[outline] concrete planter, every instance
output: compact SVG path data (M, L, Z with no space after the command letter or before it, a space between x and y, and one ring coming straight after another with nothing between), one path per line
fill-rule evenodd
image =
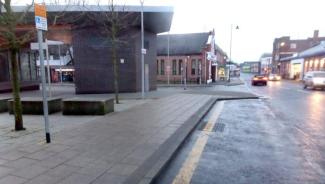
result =
M7 112L8 111L8 107L7 102L10 98L0 98L0 112Z
M114 112L114 100L110 98L94 98L78 97L74 97L76 98L67 99L63 100L63 115L104 115L110 112Z
M25 97L21 99L22 104L23 114L38 115L42 115L43 113L43 103L42 98L36 97ZM63 101L59 98L48 98L48 104L49 114L50 114L61 111L62 107L61 106L61 101ZM9 113L12 114L13 114L13 99L9 100L8 101L8 105Z

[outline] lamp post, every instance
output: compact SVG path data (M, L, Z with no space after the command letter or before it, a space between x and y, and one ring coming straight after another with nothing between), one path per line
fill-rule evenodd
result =
M231 23L231 27L230 30L231 28L230 33L230 49L229 56L228 71L228 82L230 82L230 63L232 60L232 36L233 26ZM239 27L238 24L235 29L237 29L238 31Z
M142 88L141 95L143 100L145 96L145 94L144 89L145 91L144 81L145 83L144 78L144 55L146 51L144 48L144 27L143 8L144 0L140 0L141 6L141 72L142 84Z

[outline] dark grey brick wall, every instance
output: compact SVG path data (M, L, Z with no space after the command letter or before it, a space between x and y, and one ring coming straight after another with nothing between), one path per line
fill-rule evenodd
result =
M104 37L97 32L99 32L95 27L89 28L73 30L73 37L72 41L74 50L75 64L75 76L76 92L77 94L88 93L109 93L114 92L113 79L113 65L111 59L111 50L110 45ZM124 35L127 35L123 38L124 42L118 49L119 73L119 84L120 92L133 92L141 90L141 77L140 68L141 64L140 55L140 34L139 29L131 29ZM149 62L150 72L151 89L156 89L155 70L156 61L154 63L156 56L156 34L148 33L146 35L150 48L147 53L145 60L148 64ZM120 58L125 60L124 64L120 63Z
M146 32L144 36L145 37L144 41L149 44L145 44L147 51L147 52L144 58L145 62L145 64L149 64L149 82L150 90L155 90L157 89L156 84L156 67L157 47L157 35L152 33ZM136 55L137 67L137 71L136 75L138 83L137 87L137 91L141 91L141 85L142 87L141 80L141 52L140 54L141 48L141 32L138 32L137 36L136 45L136 51L137 49ZM146 47L146 46L150 46L148 47Z

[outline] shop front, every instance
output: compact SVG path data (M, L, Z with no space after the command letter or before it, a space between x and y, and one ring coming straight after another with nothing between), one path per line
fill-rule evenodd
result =
M303 67L304 59L293 59L292 61L291 59L290 75L290 79L297 80L302 80L303 76Z

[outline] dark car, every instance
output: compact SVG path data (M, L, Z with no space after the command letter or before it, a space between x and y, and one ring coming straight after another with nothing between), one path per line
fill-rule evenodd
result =
M266 76L260 75L255 75L252 79L251 83L253 86L258 85L267 85L268 78Z

